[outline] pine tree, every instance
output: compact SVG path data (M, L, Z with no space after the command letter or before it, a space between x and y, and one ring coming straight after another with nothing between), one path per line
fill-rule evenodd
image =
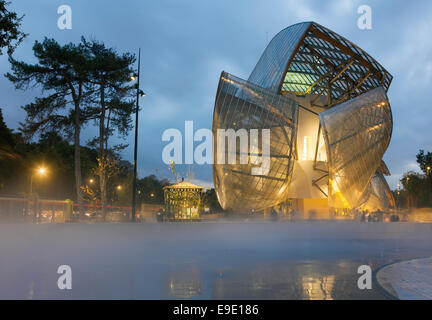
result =
M107 184L109 177L109 172L113 161L112 152L127 147L124 145L115 146L112 151L109 146L109 138L115 131L125 137L131 128L131 116L135 111L134 100L131 99L133 95L133 87L129 86L130 76L133 72L131 65L135 62L135 56L128 53L121 55L111 48L107 48L103 43L93 40L88 42L82 37L82 43L87 49L89 53L91 61L91 70L89 82L93 93L91 97L92 102L87 108L85 112L92 118L98 122L99 130L99 135L93 142L99 148L98 171L100 191L103 216L105 216L105 206L107 203Z
M26 35L20 30L20 26L23 16L19 17L15 12L10 11L5 7L10 3L3 0L0 0L0 57L3 53L2 48L7 48L7 52L10 56L15 49L22 41Z
M7 73L6 77L15 84L16 89L25 89L31 86L39 86L46 95L36 98L34 102L23 107L27 113L26 121L21 124L23 132L27 138L31 138L37 133L52 131L64 132L69 136L73 136L74 146L74 155L75 187L81 215L84 211L82 205L83 199L81 189L82 183L80 145L81 128L87 119L82 111L82 104L90 93L86 91L86 85L89 80L88 76L91 69L91 65L87 49L81 44L77 45L70 43L63 46L53 39L46 38L41 42L36 41L33 47L33 52L39 63L30 64L10 58L12 73Z

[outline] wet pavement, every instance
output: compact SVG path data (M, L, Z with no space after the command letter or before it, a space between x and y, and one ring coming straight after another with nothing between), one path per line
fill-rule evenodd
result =
M212 223L162 223L126 224L72 224L28 225L0 224L0 298L7 299L245 299L387 299L375 282L371 290L361 290L357 288L358 266L367 264L373 269L400 260L432 256L432 224L336 222L232 222L216 222ZM69 265L72 270L72 290L59 290L57 286L57 268L61 265Z
M398 262L385 266L378 271L376 277L380 286L394 298L404 300L432 300L432 258L424 258Z

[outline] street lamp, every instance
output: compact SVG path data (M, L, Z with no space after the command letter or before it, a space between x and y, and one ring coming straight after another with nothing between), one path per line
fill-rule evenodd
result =
M31 174L30 181L30 195L32 194L33 188L33 179L35 174L38 174L39 176L43 176L45 175L47 171L45 167L39 167L39 168L35 170L35 172Z
M133 169L134 171L133 177L132 200L132 216L131 218L132 222L135 222L136 214L136 203L137 181L137 165L138 131L138 126L139 104L139 100L140 96L143 97L146 95L140 88L140 61L141 49L139 49L138 62L138 71L136 75L131 75L131 80L133 81L137 80L136 87L137 91L136 95L136 99L135 130L134 153Z

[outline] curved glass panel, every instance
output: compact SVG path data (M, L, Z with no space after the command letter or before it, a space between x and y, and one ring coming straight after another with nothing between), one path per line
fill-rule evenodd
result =
M320 114L320 119L327 148L329 172L329 205L336 207L356 207L378 167L390 141L392 130L392 118L390 106L384 89L380 87L334 107Z
M248 81L275 92L279 91L280 86L284 78L288 64L292 55L294 54L305 33L311 24L310 22L294 24L293 25L281 31L271 40L254 69L249 78Z
M215 162L213 169L213 181L222 207L226 209L259 210L274 206L294 195L299 199L306 195L297 193L288 193L291 183L291 174L294 169L293 164L297 146L302 147L313 174L303 180L305 186L316 187L320 194L329 198L329 207L354 208L374 197L384 206L382 194L387 181L382 177L373 178L376 172L390 174L381 160L388 146L392 130L392 116L386 93L392 81L392 75L366 52L345 38L314 22L303 22L291 26L281 31L271 40L247 81L223 73L219 83L213 118L213 134L218 145L217 131L232 129L237 135L233 140L240 140L251 137L252 131L269 129L271 161L266 174L255 175L250 172L259 165L263 151L262 145L229 151L229 146L223 150L224 156L240 158L246 154L247 164L223 164ZM321 127L327 155L325 165L318 168L320 146L318 138L315 146L311 145L314 136L321 137ZM316 133L308 129L312 127L313 122L298 114L298 107L320 117L320 125L316 124ZM296 144L297 126L306 130L299 130L303 143Z
M226 73L222 73L219 84L215 105L213 121L213 135L215 140L213 174L215 188L220 204L224 209L241 210L259 210L276 205L286 199L293 166L293 148L295 141L298 106L295 101L243 80ZM241 138L236 139L234 152L236 163L228 163L228 159L233 149L230 149L228 140L220 134L230 129L236 133L245 132L248 140L246 151L247 160L245 164L240 163L241 155L245 155L245 149L241 149L240 144ZM268 130L270 139L269 144L270 161L266 166L262 156L266 153L263 142L264 130ZM253 169L260 167L264 169L261 173L253 173ZM224 159L226 163L220 163L220 156ZM254 137L254 131L259 134ZM223 149L218 146L224 145Z
M376 61L363 50L336 33L318 24L313 22L297 45L297 49L290 59L286 74L281 87L281 94L292 92L301 95L314 94L323 95L327 97L326 108L339 104L371 90L381 86L387 91L392 80L392 76Z
M387 211L392 208L394 208L395 203L394 198L389 187L385 178L382 173L378 171L371 180L369 185L366 190L363 197L362 203L360 207L365 210L371 211L371 212L379 210L383 211Z
M387 92L393 77L374 59L362 49L338 34L314 22L305 22L293 25L279 32L270 42L263 53L248 80L260 86L276 92L295 92L299 94L317 93L330 96L337 104L371 89L382 86ZM350 95L346 95L349 90Z

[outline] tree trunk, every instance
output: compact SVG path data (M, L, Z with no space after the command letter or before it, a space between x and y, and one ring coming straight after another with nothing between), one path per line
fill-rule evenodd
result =
M106 191L106 179L105 170L101 167L99 171L100 186L101 196L102 214L104 220L105 220L106 214Z
M81 127L80 118L80 110L79 103L75 102L75 119L74 150L74 167L75 175L76 189L78 205L79 209L80 217L83 217L85 213L84 211L82 191L81 189L82 183L81 165L80 156L80 131Z
M106 183L106 164L105 139L105 112L106 114L105 99L104 85L103 81L100 87L101 103L101 110L99 128L99 155L100 159L99 166L99 172L100 188L101 196L102 214L104 221L106 216L106 204L107 200Z

